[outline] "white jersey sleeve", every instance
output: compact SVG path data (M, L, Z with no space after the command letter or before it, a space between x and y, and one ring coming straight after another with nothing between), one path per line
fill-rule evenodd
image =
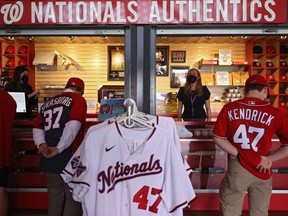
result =
M157 120L158 121L158 125L168 132L170 134L171 134L172 139L174 142L177 149L181 152L182 152L180 140L179 135L175 122L172 117L167 117L159 116ZM192 169L189 165L187 161L183 158L183 162L188 175L192 173Z

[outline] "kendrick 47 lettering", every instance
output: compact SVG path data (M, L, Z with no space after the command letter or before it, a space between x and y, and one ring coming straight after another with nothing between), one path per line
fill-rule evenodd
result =
M234 144L235 143L241 144L241 148L244 149L251 149L251 148L256 152L258 151L258 147L259 139L260 141L264 134L264 128L255 127L251 126L248 126L248 130L245 124L241 124L237 129L233 137ZM256 135L254 139L252 140L249 139L248 134L253 134L251 133L255 133Z
M138 203L138 209L147 210L154 213L158 213L158 207L162 199L160 195L161 191L160 189L152 188L148 187L150 186L145 185L135 194L133 198L133 202ZM153 198L150 196L156 196L156 198L154 202L151 206L148 206L149 199L149 198ZM148 210L147 208L148 207Z

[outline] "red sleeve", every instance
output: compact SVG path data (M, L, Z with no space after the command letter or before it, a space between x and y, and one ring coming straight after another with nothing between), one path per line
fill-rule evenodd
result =
M214 137L215 136L221 138L227 138L227 125L228 127L227 121L227 117L226 104L221 110L217 118L215 126L213 130Z
M85 123L86 120L87 106L86 100L81 96L79 95L73 95L73 107L70 114L70 120L77 120L83 123Z
M284 112L281 112L280 116L279 114L279 120L277 122L280 124L276 124L279 126L275 133L277 134L275 135L277 135L279 139L282 144L288 144L288 120Z

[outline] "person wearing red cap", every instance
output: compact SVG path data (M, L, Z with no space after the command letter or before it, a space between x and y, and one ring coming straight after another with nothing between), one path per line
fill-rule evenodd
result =
M46 173L49 202L48 209L48 216L82 216L82 211L81 204L73 200L72 195L67 184L63 180L60 175L60 174L70 159L81 143L84 137L84 128L86 119L87 105L83 96L85 86L83 80L73 77L69 79L63 92L55 96L43 104L40 109L36 122L33 129L33 135L34 141L39 150L39 154L41 155L40 164L40 170Z
M8 195L6 190L8 186L8 180L9 166L11 165L12 151L12 138L13 124L16 114L16 103L12 96L2 89L0 89L0 102L1 100L0 107L0 215L3 216L7 215L8 205Z
M263 76L259 75L252 75L246 80L245 87L245 98L226 104L222 109L219 114L213 131L214 141L218 146L228 153L229 157L228 169L220 185L220 208L223 216L235 216L242 215L242 205L246 193L248 193L250 216L268 216L268 211L272 189L272 164L276 161L288 156L288 122L285 113L274 107L266 101L269 91L269 86ZM271 140L274 133L278 136L280 141L283 145L277 150L271 153L272 144Z

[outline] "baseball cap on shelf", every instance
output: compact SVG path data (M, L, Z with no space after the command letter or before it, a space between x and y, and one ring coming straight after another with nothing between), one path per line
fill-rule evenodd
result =
M269 87L269 85L268 85L266 80L263 76L256 74L255 74L251 76L246 80L245 86L250 85L263 85L267 87Z
M69 85L78 87L79 88L82 90L84 90L84 81L79 78L75 77L73 77L69 79L66 85L67 86Z

